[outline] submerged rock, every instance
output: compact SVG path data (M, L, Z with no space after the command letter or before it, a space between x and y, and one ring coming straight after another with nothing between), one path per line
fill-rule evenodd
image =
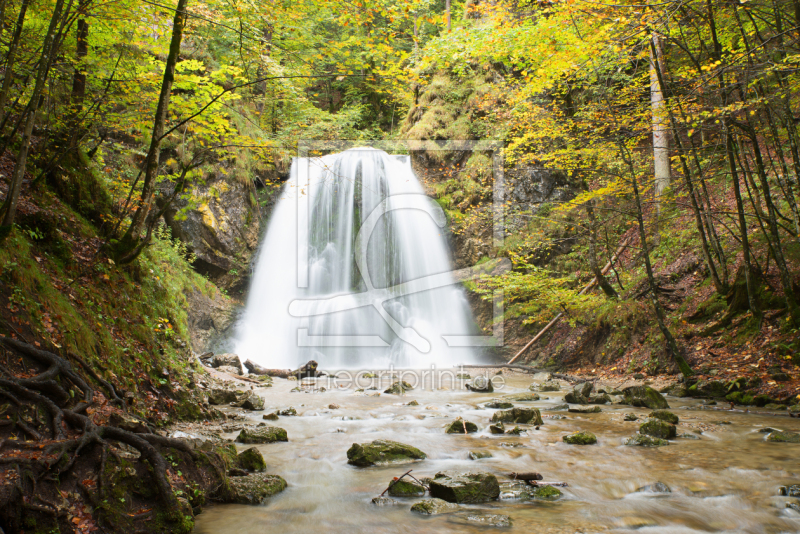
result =
M397 500L387 497L375 497L370 501L374 504L378 506L383 506L399 504Z
M402 479L395 482L389 489L388 493L393 496L400 497L406 497L424 495L426 491L425 487L412 481Z
M502 422L494 425L490 425L489 429L492 434L503 434L505 433L505 429L503 424Z
M499 422L521 424L526 424L541 425L543 422L540 411L534 408L511 408L513 409L495 412L492 418L492 422L496 423Z
M548 485L542 485L544 486L539 486L533 491L528 494L537 499L554 500L560 498L563 494L558 488Z
M540 400L540 396L535 393L520 393L518 394L508 395L504 397L505 400L513 402L527 402L536 401ZM510 408L514 405L509 405L504 408Z
M509 516L500 514L476 513L470 513L465 517L466 521L494 527L502 528L511 526L511 520Z
M665 483L661 482L657 482L653 484L646 485L637 489L636 492L653 493L671 493L671 489Z
M592 433L587 431L579 431L572 434L566 435L562 438L564 442L568 444L581 445L585 445L596 444L597 440L596 436Z
M395 394L400 395L406 392L414 389L408 382L404 381L395 381L391 386L384 391L384 393L389 394Z
M460 507L456 504L451 503L439 498L432 498L423 500L415 504L411 507L411 511L427 515L434 515L444 513L453 512Z
M683 433L676 436L679 438L694 440L698 440L702 439L697 435L692 433Z
M766 440L770 442L800 443L800 434L796 433L788 432L773 432L767 436Z
M361 444L354 443L347 452L348 462L349 464L361 467L365 467L377 465L387 465L412 462L425 459L427 455L417 448L397 442L386 440L376 440L370 443Z
M406 402L406 406L419 406L419 402L417 400L413 400L407 403Z
M655 410L649 414L649 417L659 419L668 423L675 425L679 423L679 417L671 412L664 410Z
M662 439L671 439L675 438L677 434L677 430L675 426L659 419L650 419L640 426L639 433Z
M669 441L663 439L642 434L638 434L624 440L624 445L629 446L657 447L669 445Z
M574 413L585 413L583 414L592 413L599 413L603 410L598 406L592 406L594 407L569 408L567 412Z
M286 488L286 482L281 476L259 473L256 473L245 476L231 477L229 482L234 493L234 502L238 504L261 504L265 499L282 491Z
M281 441L288 441L287 433L285 429L277 427L264 426L253 429L243 428L235 441L247 444L258 444L271 443Z
M478 431L477 425L471 422L462 419L458 419L450 423L446 428L446 433L456 433L460 434L469 433L474 433Z
M570 409L568 404L558 404L551 407L544 409L547 411L555 411L566 410Z
M669 409L669 405L664 397L656 390L648 386L631 386L623 390L624 399L625 403L637 407L646 407L655 410Z
M266 468L266 464L263 456L257 448L252 447L238 454L237 458L239 466L243 469L250 471L264 471Z
M285 409L277 411L276 413L280 416L297 416L297 412L295 408L294 407L290 407Z
M783 496L796 497L800 497L800 484L794 484L796 485L785 486L779 487L779 495Z
M453 503L474 503L490 501L497 499L500 493L499 483L494 475L487 473L463 473L441 472L436 474L429 486L429 490L432 496Z
M488 458L492 458L494 456L490 453L492 452L484 451L470 451L468 456L472 460L484 459Z

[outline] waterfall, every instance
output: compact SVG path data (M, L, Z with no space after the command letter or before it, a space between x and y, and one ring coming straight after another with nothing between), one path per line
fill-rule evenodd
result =
M424 368L476 362L475 350L447 341L477 333L462 287L454 283L446 241L444 211L426 195L412 170L409 156L393 156L373 148L355 148L336 154L313 158L296 158L271 218L257 257L245 311L235 331L235 353L270 368L294 368L313 358L324 368Z

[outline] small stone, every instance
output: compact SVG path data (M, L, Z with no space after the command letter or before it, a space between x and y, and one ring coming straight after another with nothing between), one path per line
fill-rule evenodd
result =
M484 393L490 393L494 391L492 381L485 376L478 376L471 380L471 383L466 384L465 387L471 391L475 392Z
M535 393L517 393L519 394L508 395L503 398L507 401L514 402L529 402L536 401L540 400L540 396ZM506 406L509 408L513 406Z
M625 413L623 419L625 421L637 421L639 418L635 414L631 413Z
M546 411L555 411L566 410L570 409L568 404L558 404L548 408L545 408Z
M265 420L279 420L278 414L276 413L269 413L271 414L266 414L262 416L262 419Z
M629 446L633 446L654 447L670 445L668 441L663 439L642 434L637 434L630 438L628 438L624 441L624 445Z
M794 484L796 485L785 486L779 487L779 494L783 496L796 497L800 497L800 484Z
M555 500L561 497L563 494L558 488L548 485L544 485L542 486L538 486L531 494L534 498L548 500Z
M759 433L765 433L778 432L780 431L771 427L765 427L758 430Z
M507 409L515 407L511 402L507 402L496 399L493 400L485 404L485 408L496 409Z
M392 394L401 395L408 391L414 389L408 382L404 381L395 381L391 386L383 392L387 394Z
M285 409L277 411L278 416L297 416L297 412L295 408L294 407L290 407Z
M522 434L526 433L526 431L518 426L516 426L512 429L507 431L506 434L509 435L516 435L518 436Z
M560 391L561 387L559 383L554 381L548 381L541 384L538 388L538 392L549 392ZM534 388L532 384L531 389Z
M503 424L502 422L494 425L490 425L489 429L492 434L503 434L505 433L505 429Z
M589 404L612 404L612 399L608 394L604 393L603 394L589 397Z
M518 448L526 446L522 443L518 442L502 442L499 444L501 447L512 448Z
M492 458L493 456L490 452L486 451L470 451L468 456L472 460L484 459L488 458Z
M784 411L788 408L787 407L783 405L774 403L769 403L764 406L765 409L770 410L775 410Z
M456 379L463 380L467 380L471 379L471 378L470 374L466 373L460 373L456 375Z
M427 515L434 515L444 513L453 512L460 507L456 504L450 503L442 499L436 498L426 499L415 504L411 507L411 511L414 512Z
M466 516L466 521L477 523L488 526L502 528L511 526L511 521L509 516L500 514L483 514L471 513Z
M772 442L797 443L800 443L800 434L796 433L788 432L772 432L767 437L767 441Z
M596 436L592 433L587 431L579 431L572 434L563 436L563 441L568 444L579 445L585 445L596 444L597 440Z
M570 408L567 410L571 413L580 413L584 414L593 413L599 413L603 410L598 406L592 406L594 407L578 408Z
M370 501L374 504L378 506L383 506L399 504L397 500L387 497L375 497Z
M390 486L388 494L397 497L406 497L424 495L426 491L425 487L414 482L404 479L400 479Z
M653 493L671 493L671 489L665 483L661 482L657 482L653 484L646 485L637 489L636 492Z
M539 425L543 424L540 411L534 408L513 408L509 410L495 412L492 418L492 423L503 422L522 424L528 424Z
M796 502L787 502L785 507L793 510L797 512L800 512L800 503Z
M337 404L333 403L328 405L328 408L334 410L338 409L341 407Z
M419 404L417 400L413 400L405 404L408 406L419 406Z
M678 438L694 440L699 440L701 439L698 435L690 433L684 433L677 435Z
M623 392L625 403L637 407L646 407L655 410L661 410L670 408L667 401L658 391L648 386L632 386L624 389Z

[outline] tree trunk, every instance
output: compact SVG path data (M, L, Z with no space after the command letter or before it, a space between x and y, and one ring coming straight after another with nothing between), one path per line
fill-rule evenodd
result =
M669 188L671 179L669 152L669 143L666 108L661 84L659 80L659 72L664 73L664 62L660 35L654 32L652 36L652 45L650 49L650 77L651 85L650 89L651 99L653 142L654 175L655 179L654 186L656 207L659 212L661 207L660 198L665 190Z
M179 0L174 16L172 33L168 56L166 61L162 84L154 120L150 144L145 162L145 170L142 191L132 218L131 224L115 250L115 255L120 259L131 261L136 257L129 257L131 252L138 248L145 221L152 205L159 165L160 155L160 146L164 132L166 120L174 77L175 67L178 61L183 32L187 17L186 9L188 4L188 0Z
M6 65L2 89L0 89L0 114L5 114L5 107L7 103L9 90L13 77L13 71L15 63L17 51L27 10L30 0L22 0L16 25L9 48L6 59Z
M451 0L446 0L445 8L446 12L446 23L448 32L451 31Z

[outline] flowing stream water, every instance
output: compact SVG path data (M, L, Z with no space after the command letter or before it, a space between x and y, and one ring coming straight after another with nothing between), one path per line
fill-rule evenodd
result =
M643 419L651 410L615 405L602 407L602 414L577 414L547 410L562 403L565 391L543 393L540 401L514 404L540 408L545 418L539 431L530 426L526 436L493 435L487 430L494 410L482 408L482 403L506 394L528 391L530 376L507 376L505 388L490 395L467 392L459 381L442 380L437 390L418 388L402 396L330 388L325 392L289 392L298 382L276 379L274 387L259 392L266 400L266 412L294 405L300 415L269 423L287 429L290 441L257 446L267 460L267 471L285 477L289 487L260 506L214 505L197 517L196 532L203 534L309 533L322 531L339 533L476 532L492 531L552 533L599 532L678 533L724 532L729 533L800 533L800 513L785 507L788 498L777 496L779 485L799 483L798 461L800 445L765 442L764 426L798 432L800 422L785 415L745 413L700 406L700 401L669 398L672 411L680 416L679 433L704 429L698 440L679 438L660 448L624 447L622 440L638 431L639 422L623 422L623 414L633 412ZM419 478L445 470L490 472L507 485L506 473L540 471L546 480L567 482L563 497L555 502L500 500L484 504L464 505L455 513L426 517L409 511L412 504L422 498L400 498L395 506L377 506L371 503L393 479L409 469ZM386 438L416 446L429 455L423 462L387 467L357 468L347 464L346 451L352 444ZM512 527L499 530L469 522L466 517L483 510L510 516ZM477 424L480 432L468 435L446 434L443 426L460 416ZM561 437L577 430L589 430L598 436L597 445L566 445ZM669 494L638 493L636 488L659 481L673 489ZM492 459L470 460L467 454L474 449L492 452ZM376 384L381 392L392 381L385 379ZM259 423L260 413L247 415ZM557 414L567 416L558 420L547 417ZM419 406L405 405L415 399ZM327 408L333 402L342 408Z
M445 212L425 194L412 170L409 156L393 156L372 148L358 148L318 158L296 158L270 221L257 261L244 315L235 334L234 353L270 368L295 368L313 358L326 368L402 367L407 368L474 363L476 353L463 342L476 333L464 294L449 273L451 267L445 234Z

